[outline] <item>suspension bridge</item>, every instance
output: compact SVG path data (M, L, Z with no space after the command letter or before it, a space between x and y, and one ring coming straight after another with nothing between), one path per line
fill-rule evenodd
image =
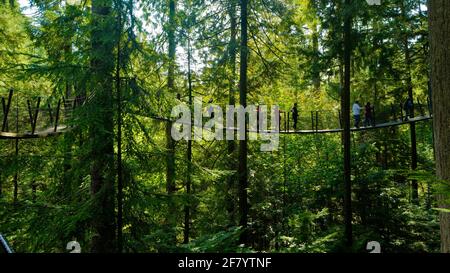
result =
M47 98L45 101L42 97L30 98L25 98L14 96L14 91L10 90L7 97L1 97L2 110L0 114L1 128L0 135L0 139L25 139L42 138L60 135L70 129L68 123L76 106L82 105L84 100L79 98L72 99L62 98L63 99Z
M71 130L70 119L72 118L74 109L84 105L87 100L83 97L71 98L57 98L51 97L44 99L41 97L25 98L14 96L14 91L10 90L7 97L1 97L2 109L0 113L1 128L0 135L0 139L26 139L41 138L57 136ZM322 134L339 133L343 132L341 111L338 110L334 111L312 111L300 114L295 125L292 117L289 111L280 111L280 118L278 130L247 130L250 132L274 133L275 132L282 134ZM417 115L413 117L408 117L401 104L386 106L379 109L373 108L373 114L371 124L357 128L353 127L350 131L357 132L399 126L406 124L432 120L431 104L428 99L426 105L417 100L414 106ZM143 115L153 119L165 122L175 122L175 120L155 115ZM234 128L226 127L222 130L239 130L239 128L233 127Z

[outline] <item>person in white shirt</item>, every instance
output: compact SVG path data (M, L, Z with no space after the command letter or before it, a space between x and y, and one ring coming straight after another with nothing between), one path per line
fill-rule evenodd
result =
M355 101L355 103L353 105L352 110L354 118L355 123L355 127L358 128L359 128L359 124L361 119L360 120L361 110L362 109L360 105L359 106L359 101Z

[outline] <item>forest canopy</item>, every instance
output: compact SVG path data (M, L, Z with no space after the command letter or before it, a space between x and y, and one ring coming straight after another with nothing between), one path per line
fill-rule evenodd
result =
M224 252L229 253L264 252L299 253L367 252L367 243L376 241L384 252L450 252L450 175L448 109L448 65L445 32L449 27L450 7L441 0L394 0L371 1L340 0L4 0L0 2L0 96L2 100L0 143L0 231L15 252L64 253L68 242L76 241L84 252L162 253L173 252ZM230 106L249 110L230 124L225 110ZM193 115L184 116L185 123L179 124L173 109L181 107ZM268 136L277 137L273 149L263 151ZM187 130L184 138L174 139L173 131ZM204 125L215 129L199 131ZM223 139L212 136L223 132Z

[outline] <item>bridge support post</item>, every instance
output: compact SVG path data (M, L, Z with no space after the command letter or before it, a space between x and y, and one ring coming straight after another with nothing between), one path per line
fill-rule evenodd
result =
M287 120L288 130L290 129L290 112L288 112L287 118L288 116Z
M62 99L58 100L58 103L56 111L55 121L54 132L58 131L57 130L60 114L61 100Z
M319 117L319 113L317 110L316 112L315 115L316 113L315 127L316 133L318 130Z
M8 118L7 120L11 104L13 94L13 90L11 89L9 92L8 101L5 105L5 103L4 99L2 99L3 113L4 114L2 126L2 132L3 132L7 129L8 123L7 124Z
M13 180L13 202L15 205L18 201L18 165L19 159L18 161L19 149L19 140L17 137L15 140L15 174ZM16 106L16 133L18 133L19 129L19 112L18 103Z
M416 128L415 123L413 120L410 124L411 146L411 168L414 172L417 168L417 149ZM418 189L418 184L417 180L413 179L411 182L412 192L412 202L417 204L419 202ZM411 118L413 118L414 114L412 113Z
M38 97L37 105L35 111L34 115L31 106L31 104L29 100L27 100L27 104L28 108L30 121L31 127L31 134L33 135L35 132L36 125L39 112L39 108L41 99L42 98Z
M54 120L53 122L53 114L50 103L47 103L48 113L49 111L50 124L53 124Z

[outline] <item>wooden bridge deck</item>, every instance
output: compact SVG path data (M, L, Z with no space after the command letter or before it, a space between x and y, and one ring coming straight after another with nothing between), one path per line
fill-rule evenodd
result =
M0 132L0 139L27 139L42 138L60 135L61 134L69 130L67 126L62 125L58 126L56 132L53 127L45 130L36 132L33 134L30 132L20 133L4 132Z
M390 127L399 126L404 124L408 124L413 122L417 122L424 121L432 119L432 116L427 115L429 116L419 116L411 119L405 120L404 121L400 120L383 123L377 124L374 126L363 127L357 128L355 127L351 128L352 133L353 132L364 131ZM320 130L287 130L289 131L282 130L278 133L283 134L317 134L338 133L343 132L343 129L324 129Z
M53 127L47 129L43 131L38 131L33 134L30 132L21 133L5 132L0 132L0 139L29 139L50 137L59 135L71 129L64 125L59 125L55 131ZM355 128L356 127L351 128L351 131L354 132L364 131L397 126L414 122L426 121L432 119L432 116L421 116L411 119L402 121L402 120L393 121L384 123L377 124L374 126ZM344 130L339 128L337 129L330 129L308 130L279 130L281 131L265 130L266 131L261 130L257 133L270 133L291 134L322 134L339 133ZM222 128L225 130L231 129L237 131L239 128ZM257 131L248 131L252 133L256 133Z

